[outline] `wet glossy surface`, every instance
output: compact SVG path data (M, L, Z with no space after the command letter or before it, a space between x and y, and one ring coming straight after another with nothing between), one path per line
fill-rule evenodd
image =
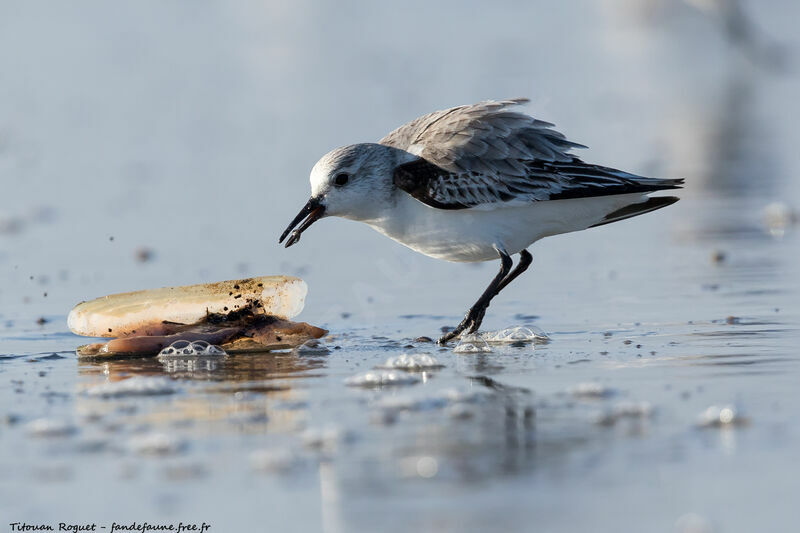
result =
M657 30L622 9L623 2L604 2L581 14L568 7L518 6L514 19L475 12L435 39L452 68L444 76L420 53L423 43L395 44L412 19L426 36L438 24L407 13L366 37L372 48L355 39L350 14L314 6L196 12L187 23L180 7L155 18L132 6L112 15L107 35L81 31L92 19L56 12L64 48L55 51L25 36L44 16L30 7L1 16L0 41L27 42L28 63L0 100L0 111L18 103L1 124L0 177L12 190L2 201L0 242L0 520L29 521L206 521L217 531L261 530L487 531L791 531L796 521L799 449L800 230L769 203L800 208L796 75L755 66L721 36L712 16L683 7L665 11ZM688 178L681 202L656 214L535 244L533 268L493 303L483 327L538 326L550 336L549 344L491 345L492 353L459 354L415 339L454 324L491 278L497 265L451 265L421 257L352 222L319 221L291 251L277 246L277 235L308 197L307 172L318 156L337 144L375 138L412 116L456 103L521 94L535 97L530 111L592 147L582 158L639 172ZM322 349L258 356L157 360L78 361L73 349L86 341L68 333L64 317L75 302L112 292L276 273L299 275L310 284L303 320L332 330ZM790 48L798 43L787 14L754 12L757 23ZM442 367L413 372L375 368L404 353L432 355ZM559 26L548 21L570 21L574 44L541 51ZM382 386L355 386L346 380L370 371L396 373ZM385 11L359 12L362 23L386 21ZM85 97L86 80L104 80L104 91ZM481 46L454 37L479 30L486 36ZM222 33L220 42L200 37L212 26ZM94 45L114 37L115 47L102 53ZM425 75L427 89L407 82ZM18 64L6 50L0 63ZM441 17L455 7L433 7Z

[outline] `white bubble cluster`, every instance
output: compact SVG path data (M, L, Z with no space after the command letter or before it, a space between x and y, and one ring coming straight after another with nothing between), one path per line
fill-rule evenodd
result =
M432 478L437 475L439 468L438 460L431 456L413 456L404 458L400 462L400 474L402 477L411 478L419 477L424 478Z
M345 384L349 386L370 388L375 387L394 386L411 385L419 382L420 378L413 374L402 373L393 371L369 371L346 379Z
M514 326L502 330L485 332L480 335L487 343L500 343L529 342L539 343L549 341L549 337L541 329L534 326Z
M727 427L746 424L747 420L741 413L737 411L736 407L731 405L720 406L712 405L703 411L698 418L698 425L701 427Z
M492 351L488 344L481 335L475 334L462 335L459 342L455 347L453 351L455 353L488 353Z
M428 354L401 354L401 355L388 358L379 368L398 369L412 371L441 368L444 366L434 357Z
M208 342L200 340L191 342L184 340L178 340L162 350L158 355L160 357L174 357L197 356L222 356L227 355L225 351L218 346L209 344Z

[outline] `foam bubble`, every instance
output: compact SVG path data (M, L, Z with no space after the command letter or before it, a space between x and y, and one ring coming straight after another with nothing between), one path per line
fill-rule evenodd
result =
M349 386L370 388L371 387L397 386L410 385L416 384L420 381L419 377L413 374L402 373L393 371L369 371L346 379L345 384Z
M525 342L543 343L549 341L549 337L541 329L534 326L514 326L500 330L484 332L480 335L487 343L502 343Z
M701 427L728 427L745 424L747 420L737 409L734 405L719 406L713 405L703 411L698 418L698 425Z
M482 336L477 334L468 334L462 336L453 350L454 353L488 353L492 351L488 343L484 340Z
M441 368L444 366L434 357L428 354L401 354L401 355L388 358L379 368L396 369L400 369L410 371Z
M157 357L175 357L198 356L223 356L227 355L223 349L218 346L209 344L208 342L200 340L191 342L184 340L178 340L161 350Z
M400 461L400 476L408 478L418 477L425 478L431 478L437 475L439 468L438 460L431 456L412 456L404 458Z

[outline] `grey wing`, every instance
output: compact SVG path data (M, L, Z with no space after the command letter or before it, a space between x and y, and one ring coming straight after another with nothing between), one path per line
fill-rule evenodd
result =
M505 167L501 162L511 159L558 161L569 161L574 157L566 153L572 148L585 146L569 141L560 132L553 130L553 124L535 119L525 114L509 110L509 107L525 103L528 99L518 98L499 101L488 101L434 112L414 120L398 128L379 141L379 143L411 152L449 171L494 171L496 166Z
M502 101L490 101L438 111L419 118L395 130L382 139L380 143L410 152L421 159L399 166L395 173L395 185L432 207L447 209L460 209L478 206L493 207L512 204L523 204L535 201L648 191L678 187L679 181L645 178L613 169L587 164L569 153L570 149L583 146L568 140L550 124L507 108L528 101L522 98Z

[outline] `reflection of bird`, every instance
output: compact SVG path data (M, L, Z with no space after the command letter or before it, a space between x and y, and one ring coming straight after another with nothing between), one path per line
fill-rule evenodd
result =
M464 332L476 332L492 298L528 267L533 259L526 248L543 237L580 230L636 216L675 203L676 197L647 197L647 192L679 188L682 180L647 178L605 167L588 164L567 152L578 145L569 141L549 124L508 108L527 100L517 99L457 107L425 115L393 131L378 144L366 143L337 148L324 156L311 170L311 198L280 238L281 243L288 235L287 248L298 241L302 232L322 216L338 216L367 223L381 233L427 256L458 262L501 260L500 271L457 327L439 340L444 343ZM520 261L512 271L512 254L520 253Z

